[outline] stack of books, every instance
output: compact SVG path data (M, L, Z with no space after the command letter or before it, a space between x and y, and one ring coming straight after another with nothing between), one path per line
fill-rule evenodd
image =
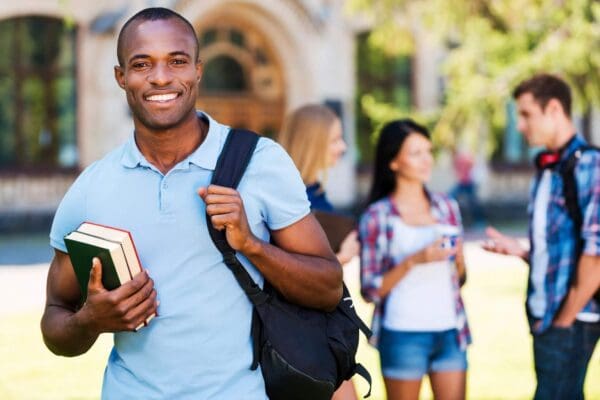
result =
M112 290L131 280L142 271L141 263L130 232L122 229L88 222L84 222L74 231L65 236L64 241L81 290L83 303L87 297L87 290L93 257L99 258L102 265L102 284L108 290ZM146 323L154 316L147 318Z

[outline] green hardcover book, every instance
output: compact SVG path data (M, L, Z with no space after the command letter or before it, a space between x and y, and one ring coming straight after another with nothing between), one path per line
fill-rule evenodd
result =
M97 256L100 260L102 265L102 283L106 289L111 290L132 279L122 247L119 242L112 241L90 235L77 231L73 231L64 238L68 253L80 286L82 295L82 303L87 297L87 290L92 263L92 259Z

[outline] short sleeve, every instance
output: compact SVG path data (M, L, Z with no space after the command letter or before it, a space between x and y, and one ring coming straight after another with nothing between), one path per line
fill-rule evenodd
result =
M67 253L67 250L64 241L64 236L74 230L85 220L86 209L86 202L83 187L83 174L74 182L65 195L60 203L53 220L50 235L50 245L56 249Z
M380 300L378 292L382 284L382 279L384 264L385 249L387 248L387 239L380 215L381 211L376 209L371 208L362 215L359 221L359 225L358 234L361 247L360 254L360 264L361 294L366 301L379 302Z
M310 213L310 205L306 192L306 188L295 165L290 157L280 145L267 138L261 138L248 168L258 189L256 193L259 198L262 216L270 230L277 230L290 226Z
M579 199L583 217L581 234L584 241L583 254L595 256L600 255L600 152L596 151L587 151L582 156L576 168L575 172L577 183Z

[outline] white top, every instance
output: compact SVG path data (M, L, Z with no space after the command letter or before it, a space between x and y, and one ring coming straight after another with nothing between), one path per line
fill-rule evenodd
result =
M383 325L386 329L406 331L439 331L457 328L457 321L452 284L451 268L454 268L454 262L448 261L435 262L415 265L395 286L387 297L384 310ZM439 225L415 226L407 225L398 216L393 216L392 222L394 239L391 243L390 254L397 263L434 242L439 237L443 227Z
M532 315L537 318L542 318L546 308L546 304L545 281L549 258L546 238L547 218L547 210L550 199L551 185L551 171L547 168L543 173L537 189L534 202L532 231L533 251L531 262L531 282L533 291L528 300L528 306Z

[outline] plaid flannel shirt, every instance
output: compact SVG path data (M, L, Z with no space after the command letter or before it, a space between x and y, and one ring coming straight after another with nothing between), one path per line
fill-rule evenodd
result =
M573 222L569 216L563 193L563 185L559 170L560 166L564 163L575 150L586 143L583 137L576 135L567 145L561 156L560 162L551 172L551 180L550 197L547 209L547 216L546 237L548 256L548 263L545 280L546 305L544 314L538 327L533 333L538 334L543 332L551 326L554 319L568 293L571 284L571 280L577 268L577 260L575 254L576 238L574 234ZM582 212L583 221L581 231L581 237L584 241L582 253L586 255L600 256L600 154L595 151L585 151L574 169L574 174L578 190L579 207ZM532 182L528 212L529 216L530 260L533 254L534 247L532 234L533 208L535 197L541 178L540 170ZM600 312L599 304L591 300L582 311L589 312ZM526 304L533 292L530 269ZM528 315L530 315L529 309L526 305Z
M378 291L382 283L383 275L395 265L390 253L390 241L403 239L393 237L393 227L388 216L393 215L400 217L399 212L390 197L386 197L370 205L360 218L359 227L359 238L361 245L361 292L365 300L375 303L372 325L373 335L370 340L371 344L377 346L385 305L385 299L378 296ZM455 201L441 194L427 193L430 199L432 212L438 223L454 225L462 228L459 209ZM471 337L464 306L460 293L459 277L456 268L452 268L452 281L457 319L458 342L461 349L465 349L471 341Z

